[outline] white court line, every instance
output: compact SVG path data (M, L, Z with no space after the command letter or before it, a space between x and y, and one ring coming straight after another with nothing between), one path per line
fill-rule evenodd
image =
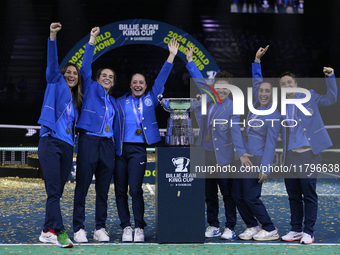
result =
M288 197L288 195L283 193L282 194L280 193L267 193L265 194L261 194L261 196L277 196ZM337 197L339 196L340 198L340 194L316 194L320 197ZM150 192L149 196L150 195L155 195L155 194L151 187L150 186L151 190L149 188L148 186L148 188ZM95 196L95 194L92 195ZM146 195L148 195L147 193Z
M302 244L298 243L291 243L282 241L281 243L259 243L255 242L249 243L235 243L237 242L229 243L204 243L204 245L215 244L221 244L226 245L224 244L232 245L236 245L240 244L247 245L269 245L269 246L273 245L278 246L278 245L282 245L287 246L285 245L294 246L300 246L307 247ZM321 245L325 246L326 245L340 245L340 243L312 243L314 244L309 244L308 246L312 245L316 246Z
M340 194L319 194L317 193L318 196L324 196L329 197L336 196L340 196Z
M236 242L230 243L232 242L212 243L172 243L168 244L150 243L81 243L83 244L74 243L74 246L94 246L102 245L100 246L117 245L122 245L126 246L131 245L138 245L143 246L148 245L152 246L157 245L166 245L170 246L183 245L220 245L248 245L279 246L298 246L307 247L303 245L298 243L294 243L284 242L283 241L280 243L259 243L255 242L243 243ZM47 246L58 245L54 244L43 243L37 244L24 244L20 243L22 244L0 244L0 246L26 246L30 245L35 246ZM340 243L314 243L307 246L328 246L326 245L332 246L336 246L340 245Z
M267 193L265 194L261 194L261 196L270 196L268 195L273 196L277 195L276 196L280 195L278 196L288 197L288 194L285 194L281 193L283 194L277 193ZM340 194L319 194L317 193L318 196L333 197L333 196L335 197L340 196Z
M41 126L24 125L23 125L0 125L0 128L10 128L25 129L29 128L36 129L41 129Z
M340 178L340 175L337 175L325 172L324 174L324 172L320 172L319 174L323 174L333 176L333 177ZM322 179L324 178L320 178L318 179Z
M285 193L268 193L262 192L264 193L260 195L263 196L277 196L288 197L288 195L285 191ZM323 197L340 197L340 193L334 193L330 194L324 193L317 193L318 196ZM149 183L145 184L144 184L148 189L150 191L150 195L155 195L155 193L152 187Z
M325 128L328 129L335 129L340 128L340 125L325 125Z

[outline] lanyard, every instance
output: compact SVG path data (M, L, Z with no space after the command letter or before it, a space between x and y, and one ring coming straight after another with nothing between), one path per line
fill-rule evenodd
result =
M134 102L134 98L135 97L131 96L131 102L133 110L134 115L137 123L138 128L139 127L142 121L143 105L142 98L140 97L138 102L139 108L139 113L138 113Z
M286 114L287 121L289 125L289 129L291 134L293 134L293 140L295 140L295 123L296 122L292 121L296 119L296 108L295 103L293 106L292 104L292 109L291 114L290 116L289 109L289 105L287 105Z
M216 106L215 108L215 104L211 104L208 111L208 116L207 114L208 121L206 123L206 127L209 135L209 133L210 129L209 129L212 124L213 124L212 121L213 123L213 118L219 107L220 106Z
M249 123L250 120L256 119L259 115L249 112L248 116L249 116L247 120L247 123ZM246 137L247 136L251 129L252 128L251 125L248 124L246 128L245 133ZM272 104L271 103L267 106L270 107L271 107ZM262 106L258 106L256 110L257 110Z
M72 101L67 107L66 110L67 124L68 128L69 126L72 121L72 115L71 117L73 103Z
M252 114L248 119L247 124L248 122L249 121L255 119L259 116L253 113ZM252 126L248 124L245 131L245 135L248 136L248 134L250 131L252 127L250 127Z
M109 115L109 111L107 105L106 103L105 119L106 123L109 123L112 119L114 116L115 111L112 103L109 97L109 95L106 95L107 102L112 106L113 112L112 116L110 118Z
M249 123L250 120L256 119L259 115L253 113L250 115L251 112L249 112L248 116L249 116L247 120L247 123ZM248 139L248 134L250 131L252 127L252 126L248 124L246 128L245 131L246 142L247 142L249 138ZM270 107L271 107L272 103L270 103L267 107L267 108ZM257 111L261 106L261 105L257 107Z

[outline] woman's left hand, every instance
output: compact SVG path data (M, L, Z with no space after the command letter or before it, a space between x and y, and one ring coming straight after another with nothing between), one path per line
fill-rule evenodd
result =
M259 178L258 176L259 180L258 183L262 183L268 178L268 174L261 172L259 174Z

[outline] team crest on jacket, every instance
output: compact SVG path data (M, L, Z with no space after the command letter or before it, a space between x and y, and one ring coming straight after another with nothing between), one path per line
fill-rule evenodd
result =
M307 108L308 112L312 115L313 115L313 109L311 108Z
M228 128L228 124L220 124L219 127L221 131L226 131Z
M147 106L151 106L152 104L152 100L148 97L147 96L144 100L144 104Z
M256 131L258 131L262 128L261 127L263 124L261 121L257 120L253 121L250 123L252 129Z

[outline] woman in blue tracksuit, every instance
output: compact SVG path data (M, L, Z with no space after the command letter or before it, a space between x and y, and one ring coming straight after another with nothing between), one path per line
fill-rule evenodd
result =
M145 95L144 93L147 86L145 78L142 74L137 73L132 76L130 87L132 93L128 93L117 99L118 112L121 118L120 126L121 134L121 143L117 145L116 168L114 174L115 191L118 213L121 223L120 225L123 230L122 241L127 242L135 241L136 242L144 242L144 228L146 224L144 220L144 206L142 184L147 161L146 148L146 144L152 144L161 141L155 113L155 107L159 104L158 97L164 90L164 85L172 68L174 59L178 50L178 46L176 41L172 39L168 46L170 54L168 58L155 81L150 92ZM133 238L130 218L130 214L128 206L128 185L129 187L129 192L132 198L132 206L135 223L135 233Z
M89 42L86 46L82 64L81 72L84 83L84 102L82 107L81 114L76 126L80 133L79 138L77 160L76 185L75 191L73 219L74 240L77 242L88 242L86 235L84 223L85 219L85 199L94 174L95 175L96 205L95 219L96 223L93 239L101 242L110 240L109 236L105 229L107 216L107 202L109 189L115 167L115 142L120 141L119 128L119 118L115 99L109 95L109 91L114 85L115 72L109 68L101 69L97 73L96 81L92 80L92 71L91 67L95 45L95 40L100 31L99 27L95 27L91 30Z
M261 194L262 184L269 174L269 167L272 165L275 153L275 148L280 131L281 123L281 116L277 109L273 113L262 116L249 112L247 121L247 125L244 132L244 145L248 153L254 155L251 159L254 169L259 171L238 173L238 178L234 179L233 188L233 196L239 212L247 227L245 231L239 235L239 239L248 240L253 239L258 241L267 240L275 240L279 238L278 232L270 218L263 203L260 199ZM253 87L256 101L253 106L255 110L268 110L272 108L272 93L273 89L271 83L263 81L260 64L260 60L267 50L269 46L265 48L261 48L256 52L255 61L252 65ZM238 169L240 172L244 170L239 163ZM258 221L262 224L262 228L258 225Z
M41 129L38 150L38 154L44 177L45 187L47 195L45 222L44 227L39 238L40 242L47 242L56 243L63 248L72 247L73 245L66 232L63 223L60 207L60 201L65 185L72 167L74 142L74 127L82 101L81 94L81 77L78 68L73 64L69 63L64 66L59 73L59 69L57 53L56 38L57 33L61 28L61 23L52 23L50 26L50 37L48 41L48 48L46 78L48 84L45 92L43 105L38 123L41 124Z
M324 66L323 71L325 75L327 87L327 91L326 95L320 95L313 90L309 90L311 96L309 101L301 105L306 108L310 115L306 115L293 104L286 105L286 118L294 120L297 125L289 127L282 127L283 151L283 164L289 168L299 169L301 171L288 172L285 177L285 184L289 199L291 214L291 230L281 238L284 241L300 241L301 244L311 244L315 241L314 234L314 226L317 220L318 204L318 198L316 190L317 177L318 173L314 171L322 162L321 152L333 145L324 124L318 107L329 106L337 102L337 86L333 68ZM295 75L289 72L284 72L280 78L280 88L297 88L298 84L295 78ZM307 96L303 93L294 92L296 93L286 93L287 99L302 99Z
M218 103L215 105L211 97L208 97L207 102L208 107L206 116L201 113L202 105L200 101L195 111L195 115L200 128L199 136L196 145L201 146L205 148L205 166L211 166L221 165L219 166L233 165L235 158L235 149L243 164L247 166L252 164L249 159L250 154L247 154L243 144L241 131L239 125L231 123L239 123L239 115L233 115L233 103L229 96L230 90L226 88L215 88L218 95L221 100L222 104ZM231 239L235 238L235 226L237 221L236 206L231 194L233 180L228 172L221 175L208 175L205 181L205 199L207 207L207 221L209 225L205 232L205 237L217 237L221 236L221 239ZM192 77L195 78L195 83L198 88L205 89L204 85L205 81L201 73L192 59L193 49L191 45L186 51L188 63L186 66ZM218 188L220 188L224 203L226 222L223 234L220 233L218 214L219 214ZM214 84L223 83L229 83L230 79L232 75L224 71L217 73L214 80ZM212 123L213 119L220 119L227 120L228 124L219 124L213 127Z

